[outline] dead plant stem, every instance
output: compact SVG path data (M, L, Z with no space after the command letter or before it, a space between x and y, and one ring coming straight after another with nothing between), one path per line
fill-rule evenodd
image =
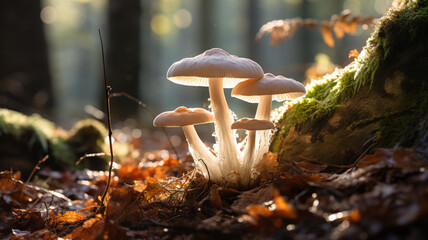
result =
M107 83L106 68L103 43L101 32L100 28L98 31L100 39L102 58L103 69L104 81L105 91L106 103L107 111L106 109L107 115L108 135L110 151L110 162L108 179L106 187L104 192L101 198L101 212L106 206L104 205L104 201L108 192L110 186L114 155L113 153L112 140L111 115L110 117L110 98L109 96L111 88Z

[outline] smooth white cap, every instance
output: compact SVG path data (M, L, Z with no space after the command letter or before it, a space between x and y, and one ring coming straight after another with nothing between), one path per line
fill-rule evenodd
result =
M170 111L164 112L160 114L154 119L153 124L156 127L180 127L189 125L193 125L206 123L215 121L211 112L201 108L193 108L189 109L183 106L181 106L174 110L175 111Z
M223 88L231 88L242 81L250 79L259 79L263 78L263 70L259 64L248 58L242 58L232 55L220 48L213 48L197 56L190 58L185 58L172 64L167 73L167 78L172 82L183 85L196 86L208 86L209 78L223 78Z
M272 95L272 100L278 101L278 102L286 100L294 99L302 96L306 94L306 90L303 84L293 79L287 78L281 75L275 76L270 73L266 73L262 79L258 80L249 80L241 82L234 87L231 93L233 97L240 99L247 102L256 103L260 101L261 96L268 95Z

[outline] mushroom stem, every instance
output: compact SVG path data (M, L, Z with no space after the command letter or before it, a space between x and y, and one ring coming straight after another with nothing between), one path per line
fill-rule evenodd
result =
M252 174L252 166L254 161L254 157L253 153L255 153L256 133L257 132L253 130L249 130L248 132L246 144L243 151L241 155L241 158L243 162L243 171L241 171L241 185L247 186L250 182Z
M206 172L205 166L198 162L201 158L208 168L209 173L212 180L216 181L222 179L217 160L213 154L209 150L201 140L198 135L193 125L182 126L182 128L188 142L189 146L189 150L196 164L197 165L201 165L203 172Z
M223 79L221 78L216 79L212 77L209 81L209 92L211 101L211 105L214 116L215 122L215 128L218 147L218 158L220 162L220 167L225 177L231 171L239 169L238 154L236 140L234 132L236 132L230 128L233 122L233 119L229 109L224 95L223 88Z
M257 110L255 118L258 119L265 120L269 120L271 111L272 101L272 95L263 95L265 96L261 96L260 99Z
M258 164L263 158L264 154L269 151L269 142L270 138L271 130L263 130L261 131L257 131L255 139L255 146L253 156L254 156L253 165L254 166ZM265 96L261 96L258 106L255 118L257 119L264 120L269 120L270 118L271 109L272 103L272 95L263 95Z

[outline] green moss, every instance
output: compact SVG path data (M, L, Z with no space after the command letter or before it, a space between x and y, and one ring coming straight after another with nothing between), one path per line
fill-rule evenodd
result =
M30 116L27 116L18 112L6 109L0 109L0 136L10 135L11 136L18 141L24 136L29 136L28 149L32 148L36 145L40 145L44 153L50 155L50 157L59 161L58 165L63 164L71 165L75 162L76 157L65 142L64 137L64 131L55 127L53 123L43 118L39 114L34 114Z
M106 136L108 135L108 131L101 122L95 120L89 119L79 121L71 130L67 138L67 142L72 148L75 154L80 157L85 155L87 153L95 153L108 152L108 146L105 141ZM108 161L103 157L95 157L83 162L79 165L82 167L85 167L93 169L106 169Z
M341 104L353 97L364 86L368 85L370 90L373 85L375 79L381 74L385 66L394 65L394 61L401 52L409 46L416 46L425 44L428 24L428 12L427 1L419 1L403 0L398 8L392 8L380 19L366 45L358 58L352 63L343 69L336 70L334 73L325 76L322 80L314 81L309 85L307 94L299 101L288 104L281 117L278 121L281 126L273 140L270 150L276 152L293 125L301 131L313 131L317 124L329 118ZM405 119L390 121L390 118L382 119L378 119L379 134L389 139L396 139L403 134L393 133L388 133L387 129L393 127L399 129L403 129L403 125L412 123L417 116L427 110L423 107L413 115L416 117L410 117L404 121ZM423 85L425 92L427 87Z

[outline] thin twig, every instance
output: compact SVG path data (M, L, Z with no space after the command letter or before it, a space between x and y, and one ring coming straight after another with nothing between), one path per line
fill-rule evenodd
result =
M92 153L86 154L85 152L85 155L79 158L79 159L76 163L76 165L80 164L80 162L87 158L93 157L108 156L110 156L103 152L99 153Z
M107 83L106 69L104 51L103 42L102 38L101 31L102 30L98 29L100 40L102 56L103 71L106 101L107 113L107 122L109 134L108 137L109 137L110 157L110 162L108 180L105 190L101 198L101 209L99 210L103 210L106 206L104 205L104 201L108 192L110 186L114 155L113 153L112 140L111 115L110 117L110 100L109 96L111 88Z
M110 98L117 97L125 97L136 103L142 107L148 112L149 112L154 119L156 116L156 114L145 104L139 100L135 97L132 96L125 92L119 92L117 93L112 93L110 94ZM178 160L179 158L178 152L171 141L170 137L165 128L163 127L161 127L161 128L173 150Z
M37 164L36 164L28 178L24 185L23 189L22 190L21 197L22 199L22 194L23 194L29 182L36 171L40 165L42 163L46 161L49 157L49 155L46 155L43 159L39 160Z
M200 193L196 199L196 200L200 198L206 190L209 186L210 188L211 182L211 180L209 170L206 164L203 159L198 159L198 161L202 162L204 165L207 171L208 177L208 183L201 193Z

